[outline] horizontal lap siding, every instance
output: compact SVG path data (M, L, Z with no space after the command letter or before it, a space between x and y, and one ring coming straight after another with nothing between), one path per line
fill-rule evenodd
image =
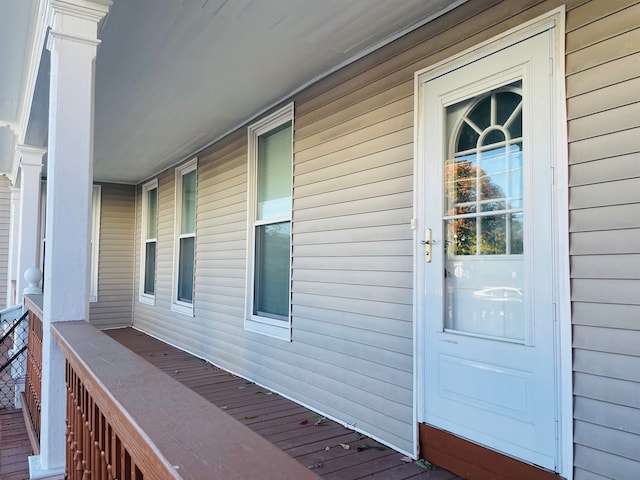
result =
M10 238L10 211L11 201L9 188L11 184L10 180L4 175L0 175L0 310L6 306L6 302L8 275L8 254Z
M636 479L640 464L640 334L640 143L640 4L628 1L592 1L570 11L567 17L567 102L569 123L571 272L572 279L575 417L575 480L603 478L622 480Z
M135 211L135 187L126 185L104 184L101 187L101 206L98 281L98 301L90 304L90 323L99 328L107 328L132 325L133 262Z
M159 202L156 297L155 306L135 302L135 326L367 432L405 451L413 451L413 234L410 227L413 205L413 73L556 8L561 2L540 0L469 2L304 90L294 98L293 262L292 279L293 342L287 343L243 330L246 280L247 230L247 142L244 127L199 154L194 318L170 311L173 270L174 169L159 175ZM630 392L637 391L636 352L631 340L622 352L616 346L626 332L636 332L639 307L637 299L640 227L634 214L640 189L640 111L637 100L640 58L638 30L624 15L636 17L637 5L616 1L607 2L575 0L567 6L567 81L570 147L572 291L575 340L576 478L622 478L638 460L623 443L636 439L638 432L619 421L638 412ZM136 227L135 298L139 294L140 228ZM626 368L613 368L620 361Z

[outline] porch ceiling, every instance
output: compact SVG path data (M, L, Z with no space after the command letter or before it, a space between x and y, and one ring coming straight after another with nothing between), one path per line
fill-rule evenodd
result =
M115 0L100 34L102 41L96 61L95 147L94 174L96 180L135 183L184 158L223 135L300 87L401 33L443 13L462 1L440 0L322 0ZM32 143L46 143L46 115L31 114L29 129ZM35 94L34 101L47 102L47 95ZM44 111L35 104L31 112Z

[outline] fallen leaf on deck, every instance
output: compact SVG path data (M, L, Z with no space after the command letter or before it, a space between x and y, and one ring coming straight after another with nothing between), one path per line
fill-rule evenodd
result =
M253 419L257 417L255 416L248 415L243 418L247 419Z
M423 459L420 459L415 462L416 465L424 469L430 470L434 470L439 468L428 461Z
M400 459L400 461L406 463L412 463L413 461L413 459L407 456L405 456Z
M181 372L179 370L174 370L176 371L173 373L177 374Z
M225 406L222 406L220 408L223 410L225 410L229 407Z
M338 444L344 449L346 450L350 449L350 445L342 443Z
M309 423L310 422L306 419L302 421L298 424L302 425L305 425Z
M317 464L308 465L307 468L312 470L317 469L322 467L324 465L321 463L315 463Z
M367 435L360 433L358 433L358 440L361 440L367 438Z
M327 418L323 417L321 418L315 422L314 426L327 426L328 424Z
M327 451L329 451L331 447L330 446L326 446L324 450Z

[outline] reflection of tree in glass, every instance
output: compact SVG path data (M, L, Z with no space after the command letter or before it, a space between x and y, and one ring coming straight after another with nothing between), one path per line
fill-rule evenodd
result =
M500 187L493 182L483 169L472 165L471 161L458 159L462 161L448 161L445 166L446 186L445 190L447 210L444 214L450 217L471 214L471 216L448 220L448 237L450 255L478 255L515 254L522 253L522 219L521 214L498 213L510 208ZM478 207L483 212L496 212L495 215L476 216ZM480 234L479 251L477 237Z

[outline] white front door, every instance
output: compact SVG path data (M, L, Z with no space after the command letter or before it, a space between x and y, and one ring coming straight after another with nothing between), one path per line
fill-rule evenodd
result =
M419 81L421 107L418 146L424 170L419 177L423 191L418 209L423 248L418 256L422 302L418 321L422 323L422 396L419 420L509 455L552 470L558 469L556 343L554 283L553 166L551 71L551 34L548 30L451 71Z

